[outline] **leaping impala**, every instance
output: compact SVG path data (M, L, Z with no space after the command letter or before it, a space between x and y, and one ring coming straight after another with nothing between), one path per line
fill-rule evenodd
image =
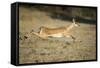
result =
M38 33L33 31L32 33L38 36L43 39L48 39L48 37L68 37L66 38L70 37L74 40L75 40L75 36L74 38L69 32L71 31L71 28L72 30L74 26L75 27L76 25L76 27L80 25L76 24L74 17L72 20L73 23L68 27L63 26L65 27L53 28L43 27L45 26L40 27L40 31Z

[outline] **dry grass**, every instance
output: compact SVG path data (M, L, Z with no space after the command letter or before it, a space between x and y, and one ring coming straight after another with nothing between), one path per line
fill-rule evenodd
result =
M75 36L77 40L76 42L69 41L65 42L67 41L65 39L61 41L59 40L44 40L34 35L29 34L29 33L33 28L36 31L38 31L38 29L40 26L55 27L65 26L65 25L67 26L72 23L70 21L66 21L55 19L50 18L48 15L48 13L32 9L21 7L20 6L19 11L20 15L19 13L20 18L19 23L20 30L18 31L20 31L20 35L19 36L23 39L20 39L19 46L19 60L20 64L27 63L32 63L49 62L53 62L64 61L68 61L85 60L92 60L96 59L96 36L95 38L96 34L96 25L95 25L80 23L80 27L74 28L71 33ZM24 39L24 35L25 37L28 33L29 37L26 39Z

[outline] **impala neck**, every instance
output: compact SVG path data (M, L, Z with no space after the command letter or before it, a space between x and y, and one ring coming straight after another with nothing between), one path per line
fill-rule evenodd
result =
M67 29L67 32L71 30L74 26L73 22Z

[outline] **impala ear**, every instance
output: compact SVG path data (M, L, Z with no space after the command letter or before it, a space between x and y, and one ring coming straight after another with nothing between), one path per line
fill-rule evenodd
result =
M78 22L75 21L75 18L72 19L72 20L74 24L77 24L75 25L80 26Z
M73 17L72 22L75 23L75 18L74 19Z

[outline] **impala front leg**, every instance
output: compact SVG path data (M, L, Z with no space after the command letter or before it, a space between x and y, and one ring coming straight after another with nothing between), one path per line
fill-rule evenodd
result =
M74 42L76 38L74 36L70 35L64 35L67 39L68 37L73 39Z
M76 38L74 36L70 35L70 36L75 42Z

